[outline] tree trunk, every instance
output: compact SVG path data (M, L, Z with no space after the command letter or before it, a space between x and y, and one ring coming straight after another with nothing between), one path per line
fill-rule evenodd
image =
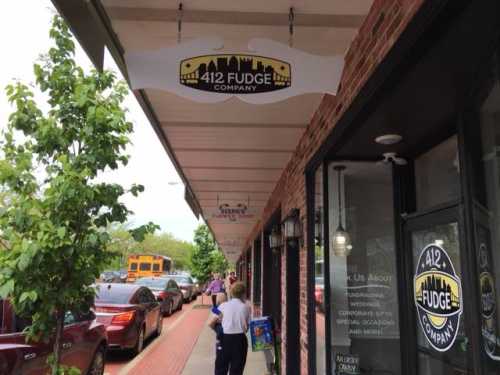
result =
M64 311L58 311L57 315L56 330L55 339L53 348L54 362L52 368L52 375L57 375L60 366L61 348L62 350L61 340L63 335L64 321L65 314Z

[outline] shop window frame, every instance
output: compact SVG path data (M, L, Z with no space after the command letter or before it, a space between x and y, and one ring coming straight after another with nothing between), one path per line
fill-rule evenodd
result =
M257 306L261 306L262 296L262 239L259 233L259 237L254 240L253 253L252 259L253 269L252 285L253 291L253 304Z

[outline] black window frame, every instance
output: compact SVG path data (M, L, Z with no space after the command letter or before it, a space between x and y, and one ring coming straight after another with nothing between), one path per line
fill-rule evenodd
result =
M460 163L464 170L460 173L461 193L459 210L463 217L462 232L463 247L467 249L461 256L461 264L467 265L463 270L464 300L471 301L466 308L465 314L469 316L466 323L466 329L470 341L472 358L469 373L476 375L483 374L484 356L482 345L479 305L478 279L476 263L475 240L473 216L473 188L472 183L476 175L472 158L475 152L473 143L474 135L470 131L478 124L479 100L489 82L481 81L485 69L485 65L476 67L475 82L470 82L470 91L466 92L461 101L464 105L456 108L456 115L452 120L451 126L458 135L458 147ZM437 24L436 19L447 19L443 10L451 7L451 2L444 2L446 6L433 8L430 1L424 4L394 47L391 56L384 60L340 119L334 128L314 155L307 163L305 170L307 218L307 233L314 233L314 178L316 170L321 164L333 159L330 150L337 150L352 137L356 135L357 126L368 113L374 105L372 97L392 72L391 67L397 67L405 53L415 44L426 25ZM412 375L416 374L416 359L411 353L415 344L408 321L414 328L414 322L408 312L413 303L407 294L410 287L398 274L405 272L404 256L398 256L397 262L400 305L400 331L401 337L403 374ZM316 339L314 305L314 245L312 236L308 236L307 249L308 340L308 374L316 374ZM411 203L407 195L410 188L403 185L412 183L414 176L410 176L395 166L394 188L394 202L396 213L396 246L404 246L404 235L402 231L403 219L400 214L411 212ZM497 42L491 45L491 55L482 57L486 62L497 51L500 60L500 34L498 28L491 39L496 38ZM330 306L329 296L325 292L325 305ZM327 360L331 360L331 352L327 344ZM492 2L487 2L485 9L492 6ZM453 17L453 13L447 13L449 17ZM331 371L331 363L326 371ZM458 4L456 10L464 4ZM331 341L325 337L326 343Z
M262 298L262 245L261 247L262 241L260 237L254 241L253 252L253 275L252 279L253 289L253 303L260 307Z

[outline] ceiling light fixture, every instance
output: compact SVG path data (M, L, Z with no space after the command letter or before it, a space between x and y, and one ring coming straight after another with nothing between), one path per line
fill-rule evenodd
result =
M393 145L398 143L402 141L402 136L395 134L386 134L375 138L375 142L382 145Z

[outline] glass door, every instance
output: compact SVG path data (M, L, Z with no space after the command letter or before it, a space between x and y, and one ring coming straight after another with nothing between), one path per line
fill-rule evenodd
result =
M416 214L407 219L404 225L407 250L411 272L408 276L408 285L412 285L413 291L414 322L416 335L416 375L456 375L469 373L469 343L465 328L461 257L462 248L460 232L461 227L458 212L458 204L446 208L420 215Z

